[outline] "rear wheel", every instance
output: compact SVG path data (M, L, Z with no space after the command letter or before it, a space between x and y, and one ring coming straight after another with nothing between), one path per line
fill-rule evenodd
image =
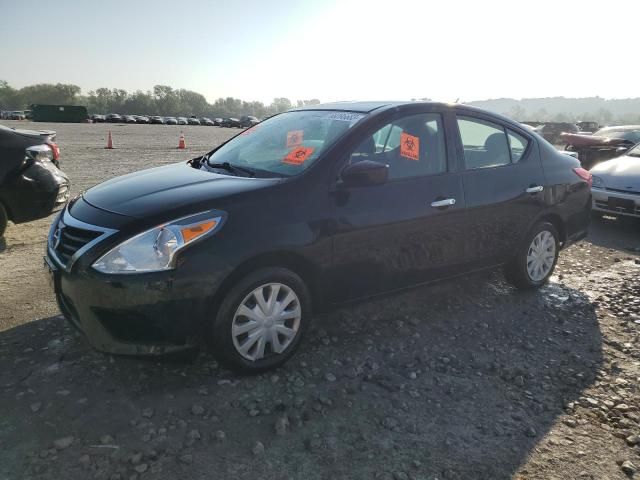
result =
M311 313L310 295L306 286L301 278L289 270L281 268L265 268L253 272L237 283L226 296L218 311L211 332L211 342L214 348L214 355L229 368L246 372L256 373L278 367L289 359L298 347L310 321Z
M505 275L508 281L519 288L536 288L546 283L554 271L558 257L560 244L557 230L550 222L541 222L533 228L519 247L516 254L505 268Z
M8 220L8 216L6 210L2 204L0 202L0 238L2 238L5 232L7 226Z

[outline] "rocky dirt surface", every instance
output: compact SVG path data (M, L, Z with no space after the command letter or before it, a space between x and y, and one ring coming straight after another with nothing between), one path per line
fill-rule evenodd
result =
M594 222L591 238L564 251L552 282L538 291L520 292L509 287L498 272L479 274L344 308L318 317L296 356L283 368L265 375L242 377L221 368L209 354L153 361L109 356L94 352L58 315L40 271L47 221L10 227L0 261L0 435L0 479L271 479L617 479L640 478L640 224L607 219ZM149 165L189 158L196 153L157 148L153 155L137 150L105 153L84 137L107 129L102 125L56 126L65 155L77 149L83 155L65 160L65 169L77 180L76 191L113 175ZM230 135L221 128L190 127L205 135ZM163 135L148 135L157 145ZM91 162L89 171L80 163Z

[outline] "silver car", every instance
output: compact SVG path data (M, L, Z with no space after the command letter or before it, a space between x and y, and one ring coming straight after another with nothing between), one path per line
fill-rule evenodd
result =
M593 184L592 188L593 210L605 213L640 218L640 144L637 144L624 155L598 164L591 169Z

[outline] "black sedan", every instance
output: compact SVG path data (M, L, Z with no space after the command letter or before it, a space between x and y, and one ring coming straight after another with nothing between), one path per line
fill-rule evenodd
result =
M231 117L230 118L226 118L222 120L220 126L230 128L242 128L242 126L239 119Z
M259 120L254 116L242 116L240 119L240 123L241 127L246 128L248 128L255 125L259 123Z
M156 354L190 348L206 338L220 361L239 370L260 371L280 365L296 351L314 313L335 305L478 270L503 266L508 279L519 288L541 287L551 276L561 249L587 235L591 204L591 175L573 158L559 152L542 138L509 119L472 107L431 103L364 102L318 105L276 115L249 129L206 154L185 162L133 173L91 188L69 205L51 225L46 256L59 306L66 317L98 350L124 354Z
M46 217L54 211L59 210L69 199L69 181L65 174L58 168L60 152L55 140L55 132L48 131L40 132L36 131L11 129L0 125L0 238L4 234L9 220L15 223L22 223Z
M149 123L154 124L163 124L165 123L165 119L163 117L159 116L153 116L149 118Z
M123 118L118 114L112 113L105 115L105 122L114 123L118 123L123 122Z

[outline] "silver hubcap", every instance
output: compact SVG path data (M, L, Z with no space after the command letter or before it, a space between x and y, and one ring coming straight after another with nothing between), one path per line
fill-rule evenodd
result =
M527 257L527 271L529 276L532 281L537 282L542 280L548 275L552 268L555 259L556 249L556 243L553 235L548 231L542 231L535 236L529 247Z
M295 338L299 329L301 317L301 309L299 299L293 290L284 284L276 283L270 283L258 287L246 296L236 311L232 324L232 335L235 348L241 356L250 361L257 361L267 356L284 352Z

